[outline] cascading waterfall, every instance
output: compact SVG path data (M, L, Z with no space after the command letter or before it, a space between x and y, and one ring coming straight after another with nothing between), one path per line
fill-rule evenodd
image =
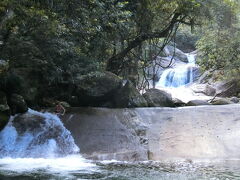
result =
M48 158L65 156L71 154L79 152L79 149L75 143L73 138L70 133L64 126L59 117L53 114L49 113L42 113L29 109L29 111L23 115L17 115L11 118L8 124L0 133L0 158L6 157L17 158Z
M18 115L12 117L7 125L0 133L0 180L1 178L1 172L6 172L7 174L28 174L34 172L38 173L41 172L53 174L57 176L63 176L71 177L70 173L74 171L83 171L89 174L96 171L96 165L87 161L79 153L79 148L75 143L70 131L66 129L58 116L50 113L42 113L29 109L27 113ZM49 177L45 177L44 179L49 179Z
M159 81L156 86L161 87L178 87L183 86L187 84L192 83L194 80L194 75L195 77L194 70L196 69L195 60L195 55L189 54L187 54L188 59L188 63L184 64L185 65L180 65L174 68L170 68L165 70L161 76L160 80Z

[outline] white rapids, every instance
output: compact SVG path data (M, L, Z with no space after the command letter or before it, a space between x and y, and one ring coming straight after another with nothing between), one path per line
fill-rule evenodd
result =
M11 118L8 124L0 133L0 171L13 172L19 173L26 172L32 172L42 170L51 173L65 173L75 171L91 171L96 169L96 165L85 159L79 154L79 147L75 143L70 131L66 129L58 116L50 113L42 113L29 109L27 113L21 115L17 115Z
M196 69L197 71L198 67L195 62L196 60L196 56L197 55L189 53L191 54L186 54L188 58L188 63L182 64L179 65L173 68L169 68L163 71L159 81L157 83L155 88L163 90L171 94L173 99L178 99L186 103L190 101L191 100L204 100L208 101L212 98L211 96L207 96L203 94L196 93L191 89L191 85L193 85L197 75L198 75Z

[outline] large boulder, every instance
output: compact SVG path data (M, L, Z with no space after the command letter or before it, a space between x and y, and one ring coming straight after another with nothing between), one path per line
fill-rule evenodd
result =
M16 116L13 120L13 125L16 129L19 134L24 134L26 132L35 132L41 129L46 123L45 118L36 114L25 113L23 114L16 115Z
M143 107L147 107L148 105L146 101L142 95L139 92L133 85L130 81L127 81L127 82L124 87L123 87L115 94L114 99L114 107L119 108L126 108Z
M146 91L143 95L147 102L149 107L175 107L175 105L172 99L171 95L164 91L157 89L150 89Z
M9 103L11 110L11 112L14 116L14 114L23 113L27 112L28 108L28 107L24 99L21 95L16 94L12 94L10 98Z
M223 97L228 97L237 96L240 91L240 83L238 79L236 79L232 80L223 82L219 82L215 83L215 84L217 91L218 96Z
M197 93L201 93L206 95L209 96L214 96L216 93L216 89L210 85L208 84L195 84L191 86L191 88L193 91L193 92Z
M198 106L207 105L211 105L211 104L204 100L192 100L190 101L185 105L190 106Z
M165 54L168 56L173 56L177 59L183 62L188 63L188 58L186 54L180 50L176 48L172 47L174 46L167 45L164 49Z
M225 98L214 98L216 99L212 100L211 104L216 105L223 105L231 104L235 103Z
M173 100L172 100L176 108L177 107L182 107L186 105L186 103L181 100L177 98L173 98Z
M234 103L239 103L239 98L235 97L231 97L229 100Z
M118 90L122 87L122 80L116 75L110 72L95 72L87 75L81 76L75 78L75 84L76 88L73 93L73 96L76 96L78 100L78 104L76 105L91 106L100 106L108 101L113 99L113 97Z
M4 128L6 124L7 124L10 117L10 109L7 103L7 98L5 94L5 93L0 91L0 131Z

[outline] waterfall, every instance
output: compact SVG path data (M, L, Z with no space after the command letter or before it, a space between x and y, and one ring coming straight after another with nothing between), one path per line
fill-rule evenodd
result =
M165 70L162 74L160 79L156 86L161 87L178 87L183 86L187 84L192 83L194 80L195 74L194 72L196 68L195 61L195 55L189 54L187 54L188 59L188 63L181 65L178 66L174 68L170 68Z
M79 149L75 143L73 138L70 132L64 126L59 117L53 114L49 113L42 113L29 109L27 113L21 115L17 115L11 118L8 124L0 133L0 158L6 157L17 158L49 158L60 157L79 152Z

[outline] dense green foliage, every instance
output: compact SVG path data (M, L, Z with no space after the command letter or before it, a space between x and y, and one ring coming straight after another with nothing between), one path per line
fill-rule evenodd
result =
M0 30L2 43L1 48L1 58L12 60L11 67L19 67L34 66L36 71L47 73L47 81L51 82L61 77L63 73L71 74L76 72L85 73L93 70L97 68L105 68L112 57L121 54L120 58L115 58L118 62L113 65L109 70L117 73L117 71L121 72L128 67L138 66L139 58L134 57L131 53L136 53L141 56L148 43L149 40L165 38L171 39L179 23L183 23L192 26L207 14L207 4L209 3L202 0L161 0L157 1L153 0L129 1L121 0L108 0L104 1L96 0L88 0L84 1L74 0L2 0L0 3ZM136 40L138 40L134 45L130 44ZM128 71L137 71L131 69Z
M211 9L212 17L211 21L206 22L202 27L201 37L197 44L197 46L200 52L200 58L199 63L203 68L205 70L220 70L221 73L219 75L223 78L227 78L235 76L240 74L240 37L239 30L240 26L239 21L239 1L224 1L216 0L216 4L218 2L219 6L213 7Z
M144 72L146 67L161 53L164 46L172 41L176 41L180 48L186 47L186 51L190 51L194 49L194 44L199 37L198 47L202 53L201 64L205 69L234 68L237 72L239 67L238 56L238 24L237 20L238 10L238 4L232 0L134 0L130 1L124 0L86 0L82 1L76 0L1 0L0 5L0 58L10 60L10 67L13 74L22 74L18 72L28 72L36 78L41 79L41 83L52 84L64 81L69 81L74 76L78 74L86 74L92 71L101 70L108 70L126 79L130 79L136 85L139 78ZM198 35L191 35L192 32Z

